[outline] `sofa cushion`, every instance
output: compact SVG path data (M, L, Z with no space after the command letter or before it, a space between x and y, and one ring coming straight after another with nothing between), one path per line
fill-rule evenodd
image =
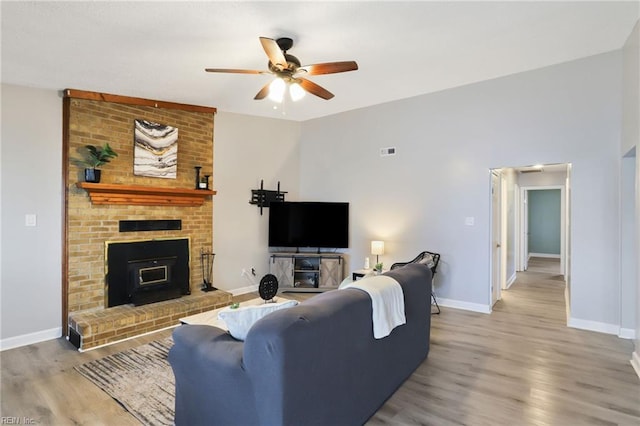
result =
M269 303L253 306L240 307L235 309L227 308L219 312L218 318L224 321L231 335L238 340L244 341L249 330L255 322L274 311L294 306L299 303L295 300L288 300L288 301L277 303Z

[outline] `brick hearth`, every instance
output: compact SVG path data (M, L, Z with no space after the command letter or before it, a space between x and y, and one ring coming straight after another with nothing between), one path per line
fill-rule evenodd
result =
M71 313L69 317L69 328L81 337L77 349L85 350L178 324L180 318L215 309L229 305L232 300L232 294L218 290L207 293L194 294L171 300L140 306L122 305L106 309L101 309ZM73 337L69 340L74 341Z

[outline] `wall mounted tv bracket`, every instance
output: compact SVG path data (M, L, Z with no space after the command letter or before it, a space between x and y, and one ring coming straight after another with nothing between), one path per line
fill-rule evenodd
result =
M277 190L265 190L263 187L263 180L261 180L260 189L251 190L251 199L248 203L257 205L260 209L260 215L264 214L263 213L263 207L269 207L271 202L285 202L285 195L287 192L280 191L280 181L277 185Z

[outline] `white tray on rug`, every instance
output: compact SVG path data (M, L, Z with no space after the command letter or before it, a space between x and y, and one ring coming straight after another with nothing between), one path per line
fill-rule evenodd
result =
M218 313L222 310L230 309L228 305L227 307L220 308L193 315L179 319L180 323L194 325L194 324L215 326L224 330L229 330L223 320L218 319ZM240 303L240 307L245 306L255 306L265 304L264 300L260 298L256 298L241 302ZM272 302L279 303L285 302L289 300L281 297L275 297Z

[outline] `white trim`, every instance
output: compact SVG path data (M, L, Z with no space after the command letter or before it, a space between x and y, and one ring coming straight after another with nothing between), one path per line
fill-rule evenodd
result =
M631 364L639 378L640 378L640 356L637 351L632 353L632 358L630 361Z
M571 314L569 296L570 298L569 289L569 285L568 281L566 286L565 284L564 294L565 306L566 318L567 326L571 320Z
M569 319L567 326L574 328L592 331L615 335L617 336L620 332L620 328L618 325L599 322L595 321L572 318Z
M462 301L457 300L440 298L438 296L437 301L439 306L477 312L488 314L491 313L491 309L488 305L473 303Z
M249 285L251 286L247 286L233 289L225 290L227 289L222 289L222 290L230 293L234 296L236 296L258 291L258 286L256 285Z
M504 249L503 243L502 228L502 172L498 169L490 169L489 179L490 199L491 200L489 212L490 220L490 230L489 249L490 257L489 280L489 300L492 305L501 299L501 291L503 287L502 258L502 253ZM498 223L495 223L494 200L495 191L498 191L497 203ZM500 244L497 247L499 255L495 255L496 244ZM494 175L498 181L494 187ZM494 238L497 232L498 236L497 240Z
M565 195L567 192L566 185L554 185L532 186L521 186L520 188L522 196L520 202L524 204L524 200L528 198L525 194L527 191L534 190L552 190L559 189L561 192L561 210L560 251L561 271L565 270L566 259L567 255L566 248L566 234L568 233L569 225L566 219L566 213L568 210L567 200ZM525 247L523 245L521 255L523 256L523 264L524 262L524 253L526 253ZM527 228L523 225L520 232L526 232ZM565 176L569 177L569 173L567 171ZM522 208L526 209L527 207L523 205ZM524 245L525 241L521 242Z
M626 328L622 328L622 326L619 330L618 335L619 338L634 340L636 337L636 332L634 329Z
M37 343L62 337L62 326L50 329L4 339L0 340L0 351L8 350L19 347Z
M557 254L536 253L529 253L529 260L533 257L546 258L561 259L561 255Z
M515 271L512 276L508 279L506 285L506 289L509 289L511 286L515 281L517 277L517 273Z

